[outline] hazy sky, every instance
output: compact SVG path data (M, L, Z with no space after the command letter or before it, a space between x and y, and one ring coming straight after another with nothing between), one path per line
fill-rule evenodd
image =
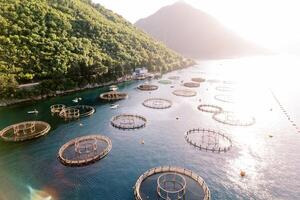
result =
M268 48L296 53L300 55L300 0L185 0L185 2L193 6L214 16L226 26L245 38ZM146 17L152 14L162 7L173 3L179 0L97 0L92 1L99 3L109 9L121 15L128 20L133 23L139 19Z

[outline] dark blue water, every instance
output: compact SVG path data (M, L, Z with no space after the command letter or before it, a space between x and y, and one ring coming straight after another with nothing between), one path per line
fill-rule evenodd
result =
M150 168L162 165L174 165L191 169L203 177L211 191L212 199L299 199L300 195L300 135L292 124L283 113L270 91L272 90L296 124L300 124L300 113L299 109L300 91L299 81L296 76L298 60L287 61L283 58L249 58L244 59L201 62L196 66L180 71L165 75L164 79L172 75L178 75L183 80L188 81L193 77L199 77L235 82L230 87L239 88L233 92L222 92L214 89L218 86L224 86L224 83L202 83L200 87L195 89L199 95L189 98L173 96L172 91L177 88L183 88L179 81L172 81L175 88L152 81L160 87L151 93L135 89L140 82L133 82L119 85L121 91L128 92L129 98L123 101L119 101L120 108L114 110L110 108L110 104L99 101L98 96L108 88L90 90L67 96L59 97L31 104L0 108L0 129L17 122L28 120L44 120L51 124L52 128L48 135L34 140L15 144L0 142L0 200L56 199L72 199L129 200L133 199L133 187L137 179L142 173ZM96 163L85 167L73 168L63 166L57 159L58 150L66 142L76 137L91 134L101 134L111 138L113 147L108 156ZM184 139L184 134L187 130L198 127L209 128L225 131L233 142L233 147L229 152L220 154L200 151L190 146ZM256 122L253 126L245 127L234 127L216 122L211 118L211 114L200 112L196 107L201 103L207 103L221 106L226 110L242 112L255 117ZM68 105L76 105L71 101L76 97L83 97L81 104L93 105L97 110L93 116L68 123L51 116L49 107L53 104L62 103ZM124 131L113 128L110 124L110 118L120 113L129 113L142 115L147 118L148 122L145 128L133 131ZM141 102L150 97L160 97L169 99L173 101L173 106L166 110L157 110L144 107ZM231 93L236 99L235 103L218 102L213 96ZM27 115L28 110L38 109L40 113L36 116ZM240 177L240 170L246 171L246 177ZM140 144L143 139L145 144Z

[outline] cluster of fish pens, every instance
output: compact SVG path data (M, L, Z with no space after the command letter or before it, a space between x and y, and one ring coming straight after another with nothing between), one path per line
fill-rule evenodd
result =
M190 195L198 193L201 198L207 200L211 199L210 191L204 180L194 172L188 169L172 166L161 166L147 171L139 177L134 187L134 195L136 200L142 200L148 198L143 189L149 177L155 177L156 182L151 183L156 185L156 190L152 191L150 195L156 195L157 198L169 200L180 199L185 199ZM88 165L98 161L107 155L112 148L112 141L108 137L101 135L88 135L82 137L74 138L63 145L58 152L58 160L64 165L74 167L78 167ZM187 143L201 150L219 153L229 151L232 146L232 140L221 131L202 128L189 129L183 136ZM35 138L44 135L50 131L50 125L45 122L34 121L32 122L24 122L12 125L2 130L0 133L1 138L6 141L12 141L16 142ZM240 119L238 115L228 111L224 111L221 106L209 104L202 104L197 107L199 111L211 113L216 121L224 124L238 126L249 126L255 123L255 119L253 117ZM93 115L96 109L91 106L85 105L68 106L60 104L50 106L50 110L53 115L68 121L77 119ZM110 122L113 127L123 130L133 130L143 128L147 125L147 119L141 115L131 114L121 114L111 118ZM145 107L155 109L167 109L172 107L172 101L167 99L159 98L149 98L141 102ZM98 97L106 102L126 99L129 94L113 90L102 94ZM200 77L191 78L191 82L185 82L181 81L181 85L189 88L197 88L206 80ZM177 89L172 92L175 96L188 97L193 97L197 95L196 91L189 89ZM180 76L171 76L165 80L159 80L158 83L164 84L172 84L175 82L180 83ZM159 86L152 84L142 84L137 87L142 91L147 91L158 90ZM226 86L219 86L215 90L231 93L232 89ZM231 102L227 99L222 99L218 95L216 99L225 102ZM175 87L171 85L171 88Z

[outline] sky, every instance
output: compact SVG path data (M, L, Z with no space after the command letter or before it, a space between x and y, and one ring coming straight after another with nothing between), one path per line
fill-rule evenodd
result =
M300 56L300 0L185 0L185 2L215 17L225 26L246 39L254 42L264 47L277 51L287 53L293 53ZM179 0L97 0L93 0L94 2L99 3L105 7L123 16L124 18L133 23L139 19L144 18L154 13L159 9L164 6L172 4Z

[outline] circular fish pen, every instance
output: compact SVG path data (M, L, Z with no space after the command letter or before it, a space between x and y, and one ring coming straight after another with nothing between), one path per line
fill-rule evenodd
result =
M61 112L59 114L60 117L66 120L70 120L77 119L81 117L85 117L93 115L96 109L91 106L85 105L77 105L75 106L67 107L61 110Z
M255 122L255 118L247 115L243 115L236 113L228 111L221 111L223 112L215 113L212 118L218 122L229 125L236 126L250 126L254 124Z
M148 98L150 99L146 99L143 103L144 106L149 108L158 109L166 109L171 107L172 105L172 101L166 99L158 98Z
M145 117L139 115L127 114L123 114L119 115L112 117L111 121L110 121L112 126L119 129L125 130L129 130L138 129L142 128L146 126L147 120Z
M234 90L234 88L226 86L217 86L216 89L217 91L226 92L233 92Z
M181 89L173 91L173 94L177 96L190 97L196 96L197 94L197 92L192 90L184 89Z
M16 142L28 140L35 138L40 137L46 134L50 131L51 127L48 123L41 121L25 121L27 122L23 122L11 125L7 127L0 131L0 138L5 141L12 142Z
M112 91L110 92L103 93L100 95L100 99L108 101L113 101L122 100L128 98L128 94L127 93Z
M75 167L88 165L94 163L99 160L106 156L109 153L112 148L112 143L110 139L108 137L100 135L90 135L88 136L79 137L74 139L73 139L66 143L59 149L58 156L59 161L64 165L69 166Z
M200 83L196 82L187 82L182 85L186 86L184 87L195 88L200 86Z
M226 95L220 94L222 95L215 95L214 98L219 101L226 103L234 103L235 101L234 102L234 97L231 95Z
M138 179L134 187L134 194L135 200L157 199L172 200L194 199L201 200L210 200L211 196L210 191L202 177L201 177L194 172L185 168L169 166L161 166L154 168L150 169L143 173Z
M62 104L55 104L51 106L50 109L51 113L54 114L59 114L62 110L66 108L66 106Z
M158 83L163 84L172 84L172 81L170 80L159 80Z
M190 79L194 82L199 82L197 83L205 82L205 79L203 78L198 77L196 78L195 78Z
M232 142L230 138L225 135L225 134L215 130L207 129L202 128L204 129L196 128L198 129L192 129L186 132L184 137L187 142L191 145L201 150L205 151L218 152L218 153L223 152L227 152L232 146Z
M145 91L151 91L159 89L158 88L158 86L156 85L146 84L142 84L143 85L139 85L137 88L140 90Z
M197 109L203 112L214 113L222 112L223 109L219 106L208 104L202 104L200 105L196 108L199 108Z
M68 107L64 109L59 113L59 117L60 117L66 120L72 120L80 118L80 110L76 108L70 107Z
M168 77L168 79L173 80L180 80L180 76L172 76Z

